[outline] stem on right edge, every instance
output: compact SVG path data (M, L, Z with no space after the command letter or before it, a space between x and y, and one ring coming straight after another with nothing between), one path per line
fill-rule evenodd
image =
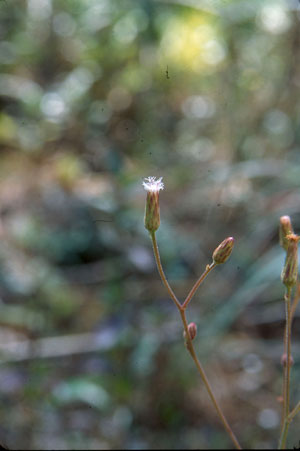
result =
M299 401L293 410L290 412L289 417L289 422L291 422L294 418L300 411L300 401Z
M285 447L290 421L289 420L290 389L290 383L291 343L291 287L288 287L284 298L285 302L285 314L286 318L285 333L286 362L286 364L284 367L284 386L283 415L283 421L279 444L279 449L284 449Z

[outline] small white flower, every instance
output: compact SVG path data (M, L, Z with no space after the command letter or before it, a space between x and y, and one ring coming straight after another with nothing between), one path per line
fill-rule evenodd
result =
M164 185L162 181L162 177L161 177L156 180L156 177L148 177L144 179L143 185L144 189L149 192L157 192L157 194L160 190L164 189Z
M160 219L159 196L159 191L163 189L164 185L162 181L162 176L156 180L156 177L148 177L144 179L143 184L144 189L147 191L147 197L146 201L145 210L144 224L146 229L152 234L156 232L160 225Z

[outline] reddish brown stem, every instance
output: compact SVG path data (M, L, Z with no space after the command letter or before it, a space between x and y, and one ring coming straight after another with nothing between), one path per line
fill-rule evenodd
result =
M286 363L284 366L284 375L283 406L283 419L280 437L279 444L279 449L285 449L286 440L290 422L289 421L289 415L290 393L290 379L291 357L291 287L288 287L284 298L285 302L286 321L285 330L285 335L284 339L286 358Z
M198 371L205 386L209 396L225 429L233 442L236 449L242 449L237 439L219 405L215 397L211 387L209 381L201 364L197 356L191 339L188 332L188 326L185 314L185 309L181 308L180 312L182 320L186 334L187 340L187 347L196 365Z
M169 284L164 273L161 262L155 232L150 233L152 241L155 259L161 279L167 290L171 298L175 304L180 314L185 332L188 350L196 365L197 369L204 384L211 400L224 427L231 439L237 449L242 449L218 403L214 395L208 379L200 362L196 354L188 329L185 311L187 306L201 283L210 271L216 265L212 264L207 266L205 271L195 284L186 299L183 305L181 305L175 294Z
M209 273L216 265L215 263L211 263L211 265L207 265L205 270L198 280L196 282L189 293L184 302L182 306L184 308L186 308L189 303L196 292L198 288L203 281Z
M152 241L153 249L155 258L159 273L163 283L165 286L171 298L179 310L181 309L181 305L175 294L169 284L163 270L161 262L157 243L156 239L155 232L150 233L150 234Z

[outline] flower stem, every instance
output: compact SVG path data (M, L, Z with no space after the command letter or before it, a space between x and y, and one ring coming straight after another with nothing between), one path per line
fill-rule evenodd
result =
M171 298L179 310L181 309L181 305L175 294L169 284L163 270L161 262L157 243L156 239L155 232L150 232L150 236L151 236L154 253L155 258L159 273L163 283L167 289L168 292Z
M284 419L283 428L281 434L279 445L278 449L285 449L285 444L289 426L291 422L292 422L294 418L300 411L300 400L295 407L290 413L288 417Z
M291 307L291 323L293 320L293 318L298 304L300 300L300 286L299 281L297 284L296 293L295 293L293 301Z
M288 419L289 422L291 422L294 418L300 411L300 400L295 407L290 413Z
M288 287L284 298L285 302L285 313L286 317L285 334L284 342L285 344L286 363L284 366L284 388L283 397L284 395L283 404L283 420L279 444L279 449L284 449L290 422L289 419L290 390L290 385L291 351L291 287Z
M196 292L196 291L200 285L209 273L216 265L215 263L211 263L211 265L207 265L205 270L203 273L196 282L190 291L184 302L182 306L184 308L186 308L189 303Z
M188 332L188 326L185 314L185 310L183 307L180 311L182 320L186 334L188 351L189 351L195 363L202 380L205 386L209 396L225 429L233 442L236 449L242 449L237 439L220 407L216 399L204 370L197 356L191 339Z
M159 251L156 239L155 232L151 232L150 235L151 236L154 253L155 258L159 273L163 283L166 287L169 294L176 306L180 314L185 332L186 336L188 350L196 365L197 369L220 419L224 427L231 439L237 449L242 449L223 413L213 393L213 392L203 368L196 354L188 329L188 325L185 312L187 306L201 283L215 265L215 264L208 265L202 275L195 284L191 290L183 304L180 303L170 286L167 280L163 270L160 258Z

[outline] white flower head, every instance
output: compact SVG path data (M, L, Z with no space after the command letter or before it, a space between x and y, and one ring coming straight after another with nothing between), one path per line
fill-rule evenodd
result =
M159 191L164 189L164 184L162 181L162 177L161 177L156 180L156 177L148 177L144 179L143 185L144 189L149 192L151 192L158 193Z

